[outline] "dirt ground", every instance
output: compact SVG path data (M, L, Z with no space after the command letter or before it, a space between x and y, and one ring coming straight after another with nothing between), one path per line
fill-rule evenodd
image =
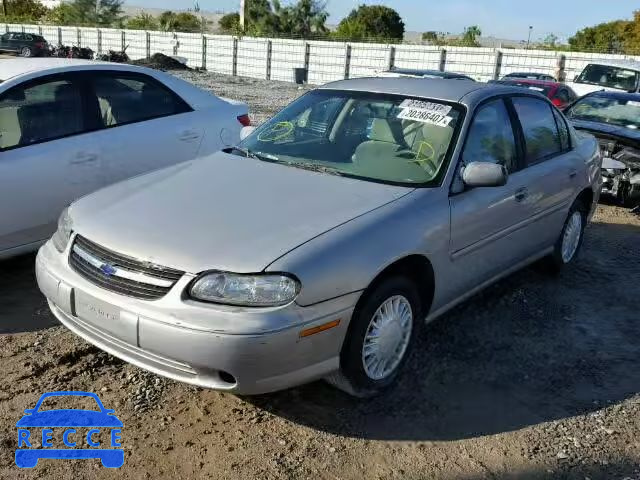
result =
M83 478L345 479L589 479L640 480L640 218L614 206L602 205L587 233L579 261L557 277L550 277L534 266L499 282L424 329L400 385L385 396L367 401L353 399L320 382L270 395L243 398L192 387L154 376L102 352L68 332L53 318L35 284L32 254L0 263L0 478ZM13 463L18 434L15 425L26 408L31 408L44 391L81 390L97 392L107 408L113 408L124 424L125 465L119 470L104 469L97 460L42 460L34 470L20 470ZM189 73L202 85L229 97L248 100L254 114L263 119L300 93L297 87L264 85Z

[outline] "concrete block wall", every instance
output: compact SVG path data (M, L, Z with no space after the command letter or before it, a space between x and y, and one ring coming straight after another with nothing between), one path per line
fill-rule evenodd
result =
M570 80L581 71L588 62L601 59L640 59L640 57L606 54L514 49L474 48L422 45L316 41L243 37L150 31L64 27L45 25L20 25L0 24L0 31L22 31L42 34L51 44L61 43L91 48L97 53L126 48L131 59L144 58L157 52L185 57L190 67L204 67L212 72L263 79L294 81L294 68L308 68L308 81L312 84L320 84L345 78L369 76L392 65L403 68L444 70L466 74L480 81L485 81L517 71L535 71L555 75L559 57L564 54L566 79Z

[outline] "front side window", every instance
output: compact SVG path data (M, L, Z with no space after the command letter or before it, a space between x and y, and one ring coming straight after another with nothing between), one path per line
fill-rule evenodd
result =
M58 79L30 85L14 87L0 97L0 149L6 149L31 145L80 133L84 131L83 106L80 90L71 81Z
M510 173L515 171L517 167L516 160L516 143L508 112L502 99L498 99L489 102L480 107L477 111L470 127L463 154L463 162L467 164L473 162L484 162L495 163L505 166Z
M419 100L401 96L362 92L316 90L298 99L242 142L240 146L252 153L261 160L367 180L406 185L436 185L444 175L457 127L463 118L463 106L430 100Z
M531 97L514 97L512 101L521 124L523 131L525 142L525 156L528 165L532 165L540 162L562 151L560 137L551 106L543 100L539 100Z
M94 90L98 100L102 120L105 127L113 127L182 113L189 111L189 107L173 93L153 80L142 75L120 74L113 73L96 76L92 81Z
M604 87L612 88L630 91L636 91L640 74L640 72L619 67L591 64L586 66L584 70L578 79L578 83L584 83L598 85Z

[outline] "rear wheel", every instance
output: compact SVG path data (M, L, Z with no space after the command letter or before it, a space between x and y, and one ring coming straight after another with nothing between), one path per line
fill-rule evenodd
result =
M573 261L576 257L582 244L587 218L587 209L581 201L576 201L571 208L560 235L554 247L554 252L547 258L547 263L551 270L558 273L565 266Z
M368 397L378 394L395 383L411 349L420 317L420 301L415 285L408 278L397 276L383 280L362 300L353 315L347 336L342 349L340 361L341 365L339 373L328 379L329 382L355 396Z
M31 57L32 55L32 51L30 47L26 46L22 48L20 54L23 57Z

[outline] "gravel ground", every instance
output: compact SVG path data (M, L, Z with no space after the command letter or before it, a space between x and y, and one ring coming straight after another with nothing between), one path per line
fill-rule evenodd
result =
M614 206L602 205L588 230L579 261L557 277L549 277L533 266L499 282L424 329L406 373L397 388L379 399L356 401L320 382L271 395L246 398L190 387L144 372L92 347L57 324L35 286L32 255L0 263L0 478L74 478L391 479L591 479L640 480L640 326L638 310L640 295L640 218ZM125 466L118 471L106 470L96 461L42 461L34 471L18 470L12 462L17 442L15 423L43 392L54 390L84 390L98 392L107 408L114 408L124 424ZM224 96L248 100L254 119L261 121L302 92L294 86L185 71L179 75Z

